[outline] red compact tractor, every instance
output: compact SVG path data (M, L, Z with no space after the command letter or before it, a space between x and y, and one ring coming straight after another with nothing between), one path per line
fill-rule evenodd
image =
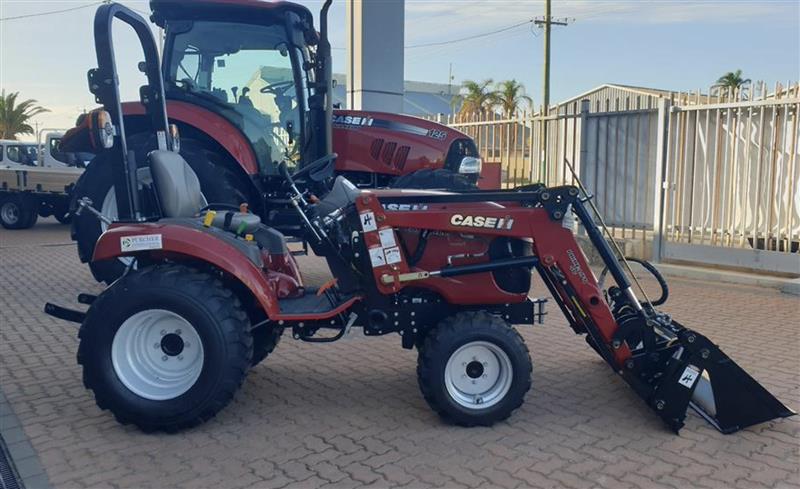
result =
M280 161L299 165L301 156L315 159L324 153L322 131L325 126L332 131L333 151L338 154L334 170L361 188L432 188L458 189L474 188L482 167L474 141L464 134L441 124L413 117L386 113L338 110L327 113L332 122L314 120L322 97L320 81L330 78L329 66L324 66L317 55L314 35L305 23L308 15L304 6L257 0L151 0L152 18L165 32L162 68L169 120L176 125L182 137L180 152L198 177L204 196L211 202L235 205L248 201L251 211L288 235L297 235L302 230L293 211L287 211L275 189L281 178L277 170ZM109 222L117 219L113 177L103 154L76 185L73 212L81 208L81 199L93 206ZM129 150L140 166L146 166L146 154L158 147L151 118L142 103L130 102L121 104ZM91 212L80 212L71 230L82 262L91 262L95 242L108 225ZM104 122L96 120L101 111L92 112L64 138L62 145L74 151L98 151L90 129ZM110 283L120 275L125 264L111 261L89 264L96 279ZM286 25L290 18L301 19L299 25Z
M691 407L725 434L765 421L794 414L704 336L684 326L635 295L624 267L590 214L591 200L580 188L531 186L503 191L362 190L340 174L333 182L335 153L329 152L315 159L301 153L302 164L291 173L285 160L279 163L280 191L303 225L303 236L328 264L335 279L318 288L307 287L281 233L243 206L207 202L196 174L177 150L177 134L170 130L155 42L144 19L122 5L106 4L97 9L95 29L99 66L90 73L91 88L105 108L94 136L101 143L115 183L119 219L99 238L92 261L128 259L125 274L97 296L82 294L78 301L89 306L87 313L47 303L45 311L57 317L81 323L78 357L86 387L93 391L99 407L110 410L120 422L135 424L145 430L177 431L207 421L229 403L251 367L271 353L285 329L294 339L319 343L336 341L358 326L368 336L399 334L403 348L418 348L418 381L426 402L445 419L463 426L488 425L508 417L522 402L532 383L530 354L515 326L542 321L544 301L528 298L534 268L570 324L604 360L677 433ZM159 147L146 155L147 166L138 166L128 155L125 122L119 99L110 33L114 18L134 27L143 46L148 83L140 92ZM286 5L285 26L302 26L305 42L320 44L318 63L329 63L326 21L330 0L322 8L319 36L306 9ZM320 79L307 117L319 151L329 146L330 79ZM576 218L604 262L615 284L602 291L572 232ZM286 29L274 41L293 49ZM159 210L156 216L143 211L144 201Z

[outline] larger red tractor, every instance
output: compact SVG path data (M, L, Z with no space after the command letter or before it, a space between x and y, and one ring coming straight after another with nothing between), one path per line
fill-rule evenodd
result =
M645 294L637 298L625 269L590 212L592 198L575 186L549 188L539 185L503 191L361 190L340 174L330 186L336 155L330 152L311 161L311 148L302 147L304 165L291 173L285 160L279 162L276 191L289 201L314 252L326 259L334 279L319 288L307 287L282 234L247 209L206 202L196 174L177 151L177 139L170 133L155 42L144 19L122 5L106 4L98 9L95 24L99 67L91 72L92 89L105 108L108 124L97 129L116 185L119 217L100 238L92 260L98 262L126 257L130 262L125 274L97 296L82 294L78 300L90 307L84 312L47 304L46 313L81 324L78 357L85 385L94 392L98 406L111 411L119 421L150 430L177 431L206 421L228 404L251 368L272 352L285 329L297 340L321 343L336 341L358 326L368 336L399 335L403 347L419 349L417 376L424 399L444 418L459 425L489 425L506 418L520 405L531 385L532 364L527 347L513 325L529 325L542 320L544 301L530 298L531 274L535 268L574 331L677 433L690 407L726 434L757 423L794 414L705 337L657 310ZM115 17L134 27L143 45L148 83L142 90L144 104L154 126L159 148L148 153L142 169L125 157L127 145L109 33ZM603 291L573 234L576 219L602 258L614 282ZM329 96L311 109L320 148L329 147ZM309 13L290 21L307 25L306 36L315 37ZM327 45L325 21L329 0L322 9L320 45ZM148 216L140 204L155 201L159 215Z
M324 153L318 133L323 123L312 119L324 93L320 80L330 79L330 66L322 63L314 33L302 25L309 16L307 9L298 5L257 0L203 0L197 1L151 0L152 19L165 33L162 67L169 118L181 135L181 153L197 175L208 202L235 204L250 202L251 210L287 234L296 235L301 228L293 213L281 212L282 203L273 198L278 163L287 157L290 164L303 165L303 158L315 159ZM397 114L332 109L328 116L332 122L332 151L337 153L336 172L363 188L430 188L463 189L475 187L482 167L474 141L463 133L428 120ZM74 211L80 209L80 201L85 197L104 219L91 212L80 212L74 221L72 236L77 242L81 261L90 262L97 238L117 216L113 180L109 165L101 154L96 165L90 165L75 189ZM139 166L144 165L146 153L158 147L151 122L141 102L121 103L129 149ZM74 151L98 151L90 136L92 127L99 123L97 110L66 135L61 145ZM113 261L90 266L96 278L110 283L120 275L125 265Z

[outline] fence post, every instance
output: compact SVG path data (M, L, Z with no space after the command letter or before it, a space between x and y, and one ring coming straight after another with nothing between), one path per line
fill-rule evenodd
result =
M668 99L660 98L658 104L658 118L655 167L654 176L655 180L654 185L653 232L652 255L652 262L659 263L663 255L663 222L666 198L666 194L669 190L666 186L666 172L668 164L667 158L670 135L670 103Z
M583 165L588 161L588 138L589 134L588 127L588 117L590 110L590 99L582 99L580 107L580 152L579 150L580 158L579 163L573 162L573 166L578 174L578 178L581 178L578 168L583 169Z

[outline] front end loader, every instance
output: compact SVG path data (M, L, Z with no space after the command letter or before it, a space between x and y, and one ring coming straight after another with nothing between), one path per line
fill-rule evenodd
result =
M570 325L674 432L680 431L690 406L723 433L794 414L706 337L686 327L636 295L623 261L602 234L605 227L588 195L578 187L527 186L512 190L455 192L361 189L339 175L325 196L310 195L308 182L324 181L332 175L336 154L329 153L293 173L281 164L282 191L304 227L304 236L316 254L326 259L334 279L317 288L307 286L282 234L265 224L244 205L238 208L206 202L192 169L177 152L164 105L160 70L145 70L149 83L142 92L162 146L148 155L147 171L125 164L125 137L108 34L113 18L130 24L140 36L149 67L158 65L155 44L144 20L122 5L108 4L99 7L95 23L100 67L92 73L108 117L97 133L120 158L112 158L121 221L111 224L96 245L93 260L127 259L126 273L96 297L82 293L78 300L90 307L85 312L48 304L45 311L57 317L81 323L78 357L86 387L93 391L99 407L110 410L121 423L133 423L145 430L175 431L203 423L228 404L252 366L268 357L285 330L296 340L318 343L337 341L358 326L366 336L399 335L403 348L418 348L417 377L425 401L446 420L462 426L489 425L509 417L530 390L532 366L529 352L516 328L543 321L545 300L529 297L532 273L535 268ZM599 254L614 283L603 291L576 240L573 225L576 219ZM139 213L139 202L146 199L159 205L161 215L153 217Z

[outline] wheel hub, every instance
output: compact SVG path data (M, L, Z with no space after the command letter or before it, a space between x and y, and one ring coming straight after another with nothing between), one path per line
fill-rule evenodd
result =
M15 224L19 219L19 210L18 206L12 203L8 202L3 204L0 210L0 214L2 215L2 220L9 224Z
M184 342L180 335L175 333L168 333L162 337L160 344L162 351L167 355L172 357L180 355L184 349Z
M445 383L447 390L451 397L457 404L470 409L484 409L500 402L509 391L513 377L513 370L509 357L498 345L483 341L475 341L461 346L450 357L445 368Z
M466 367L466 375L472 379L476 379L482 377L484 372L484 368L483 364L477 361L473 361L468 363Z

